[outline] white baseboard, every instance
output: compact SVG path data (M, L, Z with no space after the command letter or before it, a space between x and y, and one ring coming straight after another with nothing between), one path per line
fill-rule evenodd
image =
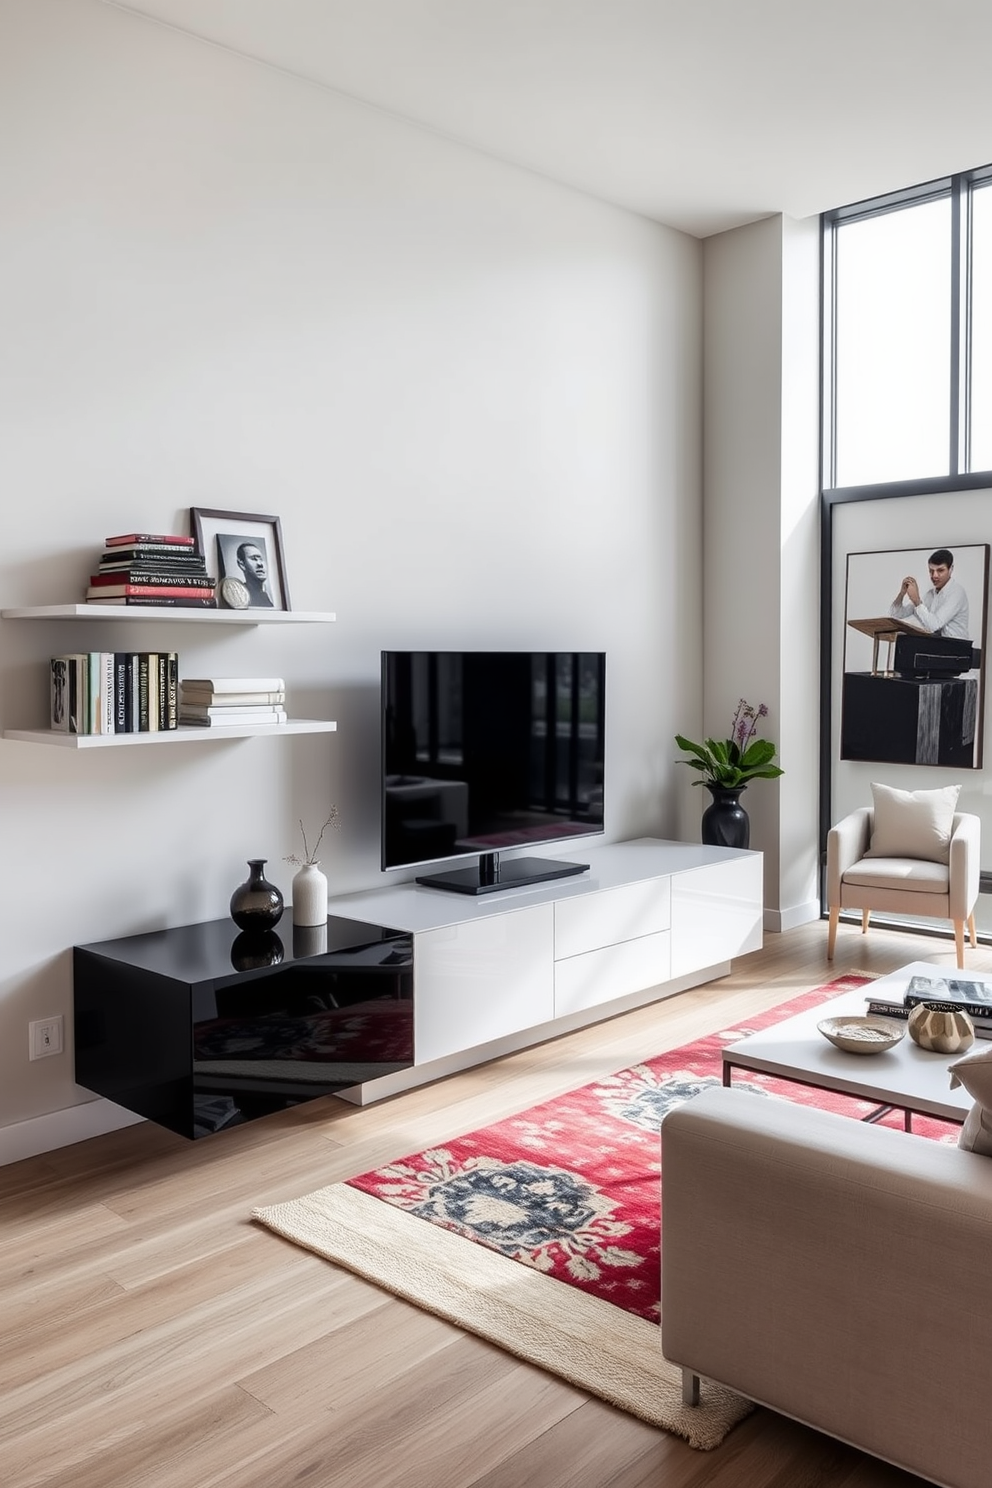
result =
M134 1124L145 1119L107 1100L101 1098L0 1128L0 1167L64 1147L80 1141Z
M763 912L763 928L772 933L780 933L817 920L821 917L821 908L819 900L810 900L798 905L791 906L783 910L765 908Z

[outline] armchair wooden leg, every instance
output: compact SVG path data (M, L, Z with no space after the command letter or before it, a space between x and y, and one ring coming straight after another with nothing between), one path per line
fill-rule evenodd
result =
M870 909L862 909L862 934L866 934L869 928L870 916Z
M828 943L827 950L827 959L831 961L834 957L835 942L839 918L839 906L830 906L829 913Z
M971 947L977 949L978 943L974 916L973 912L968 918L968 928Z
M953 923L958 968L964 968L964 937L965 921L956 919Z

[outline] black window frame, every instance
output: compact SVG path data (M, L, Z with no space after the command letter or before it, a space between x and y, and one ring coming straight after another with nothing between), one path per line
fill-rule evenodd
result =
M848 502L935 495L992 488L992 470L970 470L973 259L972 254L972 194L980 188L992 189L992 163L821 213L820 315L821 335L820 428L820 748L819 788L821 913L825 912L825 883L826 837L832 823L831 796L832 752L831 688L832 666L832 631L833 509ZM951 334L948 415L948 473L934 476L846 486L833 485L836 469L836 428L837 232L846 224L945 197L951 201ZM992 892L992 875L982 874L982 892Z

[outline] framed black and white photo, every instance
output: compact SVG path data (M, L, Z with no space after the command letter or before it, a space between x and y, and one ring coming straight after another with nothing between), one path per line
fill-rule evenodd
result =
M279 517L201 508L190 508L191 525L198 549L206 561L208 572L217 578L217 606L222 609L264 608L286 610L291 609Z
M977 769L982 768L984 697L984 638L986 634L990 545L986 544L936 544L932 547L847 553L840 759Z

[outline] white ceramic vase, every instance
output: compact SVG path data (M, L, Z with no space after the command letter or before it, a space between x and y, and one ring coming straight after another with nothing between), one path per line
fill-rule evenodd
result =
M292 912L294 925L308 927L326 924L328 913L328 889L327 880L318 862L304 864L292 879Z

